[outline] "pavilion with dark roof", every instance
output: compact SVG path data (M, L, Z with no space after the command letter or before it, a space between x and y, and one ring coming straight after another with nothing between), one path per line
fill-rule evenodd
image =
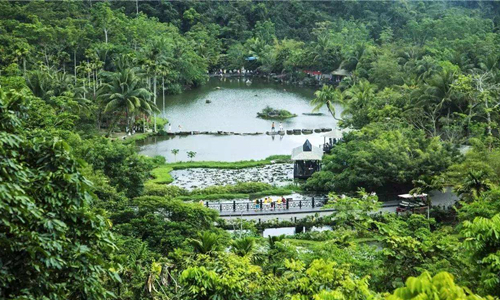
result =
M294 178L301 179L306 179L312 176L312 174L321 169L321 162L323 154L323 149L319 147L313 147L309 140L305 140L307 141L301 146L293 149L291 158L294 163Z

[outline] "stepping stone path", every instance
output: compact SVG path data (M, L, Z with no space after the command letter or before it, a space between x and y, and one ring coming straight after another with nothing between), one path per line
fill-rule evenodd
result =
M314 129L296 129L277 131L271 132L273 131L261 132L238 132L216 131L211 132L207 131L188 131L172 132L168 132L167 135L172 136L179 135L183 136L190 135L238 135L242 136L249 135L261 135L265 134L270 135L277 135L275 134L283 135L287 134L288 135L296 135L317 133L328 132L333 130L330 128L318 128Z

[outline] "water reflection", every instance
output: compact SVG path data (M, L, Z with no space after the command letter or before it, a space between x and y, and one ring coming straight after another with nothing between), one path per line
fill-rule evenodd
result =
M157 137L141 146L141 154L150 156L159 155L166 157L168 162L179 161L188 161L187 151L195 151L197 154L193 160L202 161L227 161L254 160L263 159L272 155L290 155L293 148L302 145L307 138L313 145L317 147L323 143L323 137L319 134L311 134L309 135L286 135L277 139L273 136L262 135L254 136L227 136L205 135L176 136L171 138L167 137ZM175 159L171 151L173 149L179 149L179 153Z
M324 114L319 116L303 115L311 112L312 108L309 103L314 97L314 89L306 87L286 86L255 78L250 85L245 84L244 80L212 78L208 84L202 87L185 92L179 95L169 96L164 99L158 97L157 105L163 109L163 113L171 122L174 129L181 125L184 131L226 131L243 133L271 131L271 121L258 118L255 115L267 106L271 106L278 109L285 109L299 116L283 121L284 130L297 129L336 128L336 122L325 108L320 111ZM170 152L174 149L180 149L178 159L187 160L186 151L193 151L198 152L194 160L210 160L231 161L255 159L261 159L274 154L290 154L293 147L301 146L305 140L309 139L313 145L318 146L323 142L323 138L319 134L303 135L269 136L265 135L251 136L211 136L203 135L176 137L172 139L162 138L148 140L142 144L141 153L147 155L164 155L170 162L174 159ZM335 109L339 115L342 110L340 106Z
M333 227L329 226L322 226L318 227L314 226L310 227L300 226L298 226L294 227L288 227L270 228L265 228L262 234L264 238L271 236L290 235L294 235L299 233L310 232L316 232L331 231Z

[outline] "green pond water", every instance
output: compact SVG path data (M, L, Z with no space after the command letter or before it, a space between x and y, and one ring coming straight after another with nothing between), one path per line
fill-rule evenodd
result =
M320 112L324 114L320 116L310 116L302 114L313 112L310 102L314 97L315 88L284 85L261 79L252 79L252 84L246 84L245 79L229 78L211 78L206 85L177 95L165 97L165 101L159 96L157 102L158 107L162 110L162 115L172 123L172 131L178 131L179 124L183 131L228 131L244 133L270 131L272 121L257 118L257 113L267 106L279 109L285 109L299 116L282 121L284 129L336 128L336 121L324 107ZM188 161L187 151L196 151L196 156L193 160L233 161L257 159L262 159L275 154L290 154L293 148L302 145L307 138L315 146L320 146L324 140L321 133L309 135L296 135L274 136L263 135L251 136L234 136L197 135L169 137L155 137L148 139L140 144L140 152L147 156L161 155L167 158L167 161L174 161L171 149L179 149L177 161ZM342 109L338 105L336 110L339 115ZM278 129L279 121L275 121ZM212 102L207 105L206 100Z

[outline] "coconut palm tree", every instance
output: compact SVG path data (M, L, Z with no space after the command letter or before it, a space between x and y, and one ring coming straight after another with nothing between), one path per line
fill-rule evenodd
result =
M324 106L326 106L334 119L339 120L335 114L335 109L334 104L338 103L339 104L345 104L345 101L343 93L341 91L330 85L323 85L323 87L319 90L314 93L315 97L311 102L314 107L312 112L317 112Z
M376 86L371 84L367 80L363 79L357 83L349 89L344 92L345 101L343 100L345 104L344 107L343 115L351 115L350 124L355 127L359 128L365 125L368 121L364 116L368 115L368 113L359 113L368 109L369 104L375 100L375 94Z
M465 198L470 201L480 196L484 192L490 190L492 185L488 178L488 174L481 170L478 171L470 170L467 174L463 181L456 189L457 194Z
M108 73L104 74L105 78L108 81L102 85L99 91L99 98L105 106L104 112L123 113L125 114L126 122L128 128L131 128L131 116L137 112L142 112L149 114L157 109L154 103L150 101L151 93L143 86L143 82L134 69L125 68L113 73ZM113 126L109 126L111 131ZM115 125L113 121L111 125Z

